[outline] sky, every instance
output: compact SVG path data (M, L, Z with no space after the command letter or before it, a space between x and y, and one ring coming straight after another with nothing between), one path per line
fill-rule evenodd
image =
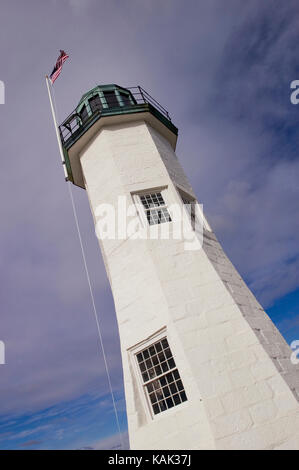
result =
M111 449L128 448L127 426L118 330L111 293L97 241L85 191L77 187L73 189L106 352L121 430L119 435L95 322L67 186L63 177L45 83L45 74L50 73L61 48L71 55L54 85L60 123L73 110L83 93L99 84L116 83L125 87L140 85L167 109L179 131L177 154L212 227L227 254L288 342L299 339L299 213L298 107L290 102L290 83L299 78L298 39L299 6L297 1L187 0L1 0L0 25L1 80L5 85L5 104L0 104L1 205L0 260L0 340L5 343L6 365L0 365L0 449Z

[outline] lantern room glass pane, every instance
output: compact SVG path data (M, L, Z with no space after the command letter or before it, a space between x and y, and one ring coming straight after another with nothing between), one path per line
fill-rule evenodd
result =
M100 95L95 95L89 99L89 103L90 107L92 113L94 113L101 110L102 109L102 105L101 100L99 96Z
M119 94L121 98L121 100L124 106L131 106L132 104L130 95L123 92L119 92Z
M84 105L81 110L80 113L80 115L82 122L85 122L88 118L89 117L86 106Z
M119 103L116 96L115 91L104 91L103 93L107 103L108 107L119 107Z

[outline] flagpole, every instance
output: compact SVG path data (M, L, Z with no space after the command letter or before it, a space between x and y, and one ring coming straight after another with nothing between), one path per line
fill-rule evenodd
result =
M46 81L48 93L50 104L52 115L54 125L58 144L59 150L60 155L63 167L66 182L67 180L68 182L68 175L65 161L64 156L61 140L59 130L56 116L51 92L49 82L49 78L47 74L46 77Z
M83 246L81 233L79 225L78 217L71 189L72 185L68 185L68 188L70 196L75 220L78 233L79 240L81 248L84 265L88 283L95 317L100 344L103 355L106 372L110 391L117 425L121 446L122 450L124 448L122 439L122 435L116 406L116 402L114 396L110 375L109 368L104 347L101 330L92 287L86 259L85 251ZM69 181L66 165L64 157L63 149L61 141L59 129L57 121L51 92L49 83L49 79L48 75L45 75L46 81L51 110L56 134L60 155L64 171L65 179L67 181Z

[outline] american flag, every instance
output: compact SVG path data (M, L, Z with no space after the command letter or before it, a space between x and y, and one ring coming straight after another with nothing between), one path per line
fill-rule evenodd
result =
M69 56L65 51L61 50L60 49L60 54L58 58L51 74L49 78L50 78L51 83L53 84L56 79L57 79L61 72L63 64L67 59Z

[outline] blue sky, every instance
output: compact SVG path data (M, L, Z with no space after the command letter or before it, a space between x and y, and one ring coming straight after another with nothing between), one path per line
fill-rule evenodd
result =
M102 396L90 393L71 401L62 402L34 413L14 416L12 415L2 416L0 429L1 433L1 449L17 448L24 449L80 449L89 447L96 448L103 448L105 441L116 448L121 448L121 444L115 438L114 410L111 404L111 395ZM126 427L126 420L123 403L119 408L122 427ZM124 444L128 445L125 431L121 437Z
M4 0L1 5L0 28L1 79L6 85L6 103L0 106L1 201L0 214L2 223L0 237L1 296L0 339L6 344L6 365L0 365L0 449L41 448L116 448L120 446L103 359L99 346L85 274L66 184L63 179L44 78L52 69L61 48L71 55L55 85L59 121L63 120L76 105L82 94L97 84L116 83L124 87L141 85L168 110L179 129L177 153L210 222L226 252L289 343L299 337L299 251L298 247L299 215L298 107L290 103L290 82L299 78L298 55L297 51L299 8L296 1L191 0L150 0L84 0ZM86 193L78 188L73 188L105 344L124 442L127 447L125 407L118 333L111 293L95 235Z

